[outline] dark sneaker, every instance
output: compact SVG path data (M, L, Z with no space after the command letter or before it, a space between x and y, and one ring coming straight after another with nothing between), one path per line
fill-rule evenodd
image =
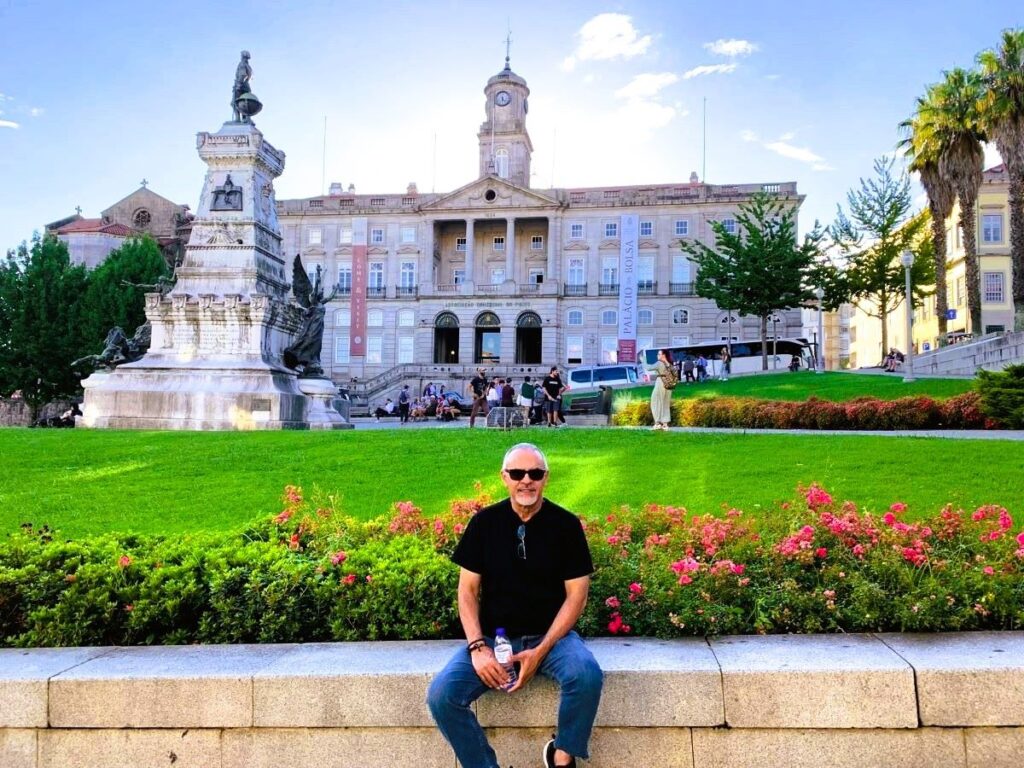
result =
M556 768L555 758L555 743L553 737L545 746L543 756L545 768ZM567 766L558 766L557 768L576 768L576 762L573 756Z

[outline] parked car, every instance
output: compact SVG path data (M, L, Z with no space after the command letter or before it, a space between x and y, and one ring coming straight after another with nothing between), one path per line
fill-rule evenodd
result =
M570 393L575 394L582 392L594 391L603 386L610 387L632 386L638 384L640 379L637 369L634 365L622 364L610 364L598 366L580 366L569 371L566 380Z

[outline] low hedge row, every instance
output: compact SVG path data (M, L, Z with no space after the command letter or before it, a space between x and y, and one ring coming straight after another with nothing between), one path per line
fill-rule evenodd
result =
M287 488L281 513L231 536L161 537L105 536L70 542L29 526L0 542L0 646L33 646L274 642L458 637L456 598L457 570L448 558L466 523L487 498L455 502L446 514L429 520L411 502L396 503L394 516L363 523L340 513L329 501L306 501L298 488ZM1024 622L1024 538L1005 509L985 506L971 513L946 507L930 521L906 524L899 519L906 506L898 503L880 516L834 500L814 485L755 521L736 509L717 516L691 514L681 507L649 506L583 522L597 567L581 629L585 634L638 634L663 637L695 634L902 630L927 631L1020 628Z
M691 398L672 401L672 423L677 426L765 429L890 430L917 429L996 429L1000 425L982 411L980 395L973 391L940 401L926 396L907 397L894 400L883 400L865 397L843 402L826 401L812 397L805 401L781 401L731 397ZM653 424L649 400L634 400L623 403L612 417L612 423L621 426L648 426Z

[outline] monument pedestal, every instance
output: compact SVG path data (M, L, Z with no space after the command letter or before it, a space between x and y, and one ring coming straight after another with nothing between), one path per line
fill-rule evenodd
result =
M272 183L284 170L284 154L272 147L251 122L228 122L216 134L200 133L197 138L198 154L209 167L182 265L176 271L177 280L169 295L154 293L146 295L146 316L152 328L150 349L142 359L83 380L85 396L81 426L104 428L235 430L272 429L332 429L352 426L329 404L338 391L328 379L303 381L283 363L282 354L301 326L303 310L288 301L288 289Z

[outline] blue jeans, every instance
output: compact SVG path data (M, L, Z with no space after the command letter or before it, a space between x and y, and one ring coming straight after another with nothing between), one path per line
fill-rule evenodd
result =
M539 673L557 682L561 690L557 722L556 748L580 758L589 758L588 743L598 707L603 679L603 675L594 657L576 632L571 631L557 642L541 664ZM442 735L451 744L462 768L498 768L497 758L470 705L488 689L475 672L468 649L461 648L432 682L428 690L427 703ZM511 639L514 653L540 644L540 635ZM486 638L488 645L493 647L493 638Z

